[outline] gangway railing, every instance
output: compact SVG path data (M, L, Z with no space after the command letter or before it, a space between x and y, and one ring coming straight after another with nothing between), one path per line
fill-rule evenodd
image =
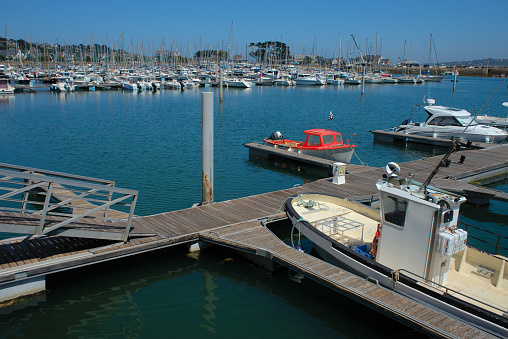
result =
M138 195L137 191L115 187L114 181L100 179L7 164L0 163L0 232L41 235L59 234L79 237L127 241Z

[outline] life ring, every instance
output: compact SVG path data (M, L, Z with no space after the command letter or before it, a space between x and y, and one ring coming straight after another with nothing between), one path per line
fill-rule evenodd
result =
M376 258L377 252L378 242L380 235L380 225L378 222L377 228L374 239L373 239L372 243L372 247L371 254L373 257L374 258Z

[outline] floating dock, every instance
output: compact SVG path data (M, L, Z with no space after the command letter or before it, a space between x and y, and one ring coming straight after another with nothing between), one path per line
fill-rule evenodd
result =
M115 215L103 214L121 198L110 197L109 192L129 196L131 208L138 192L113 187L111 182L81 177L78 181L89 180L85 183L75 183L70 175L54 172L41 174L39 170L23 168L16 172L14 166L2 164L7 167L2 174L4 180L13 180L17 176L27 185L45 187L44 182L59 183L41 191L47 196L60 196L55 204L84 211L77 218L55 229L53 218L64 218L63 215L45 217L50 225L43 224L35 236L10 239L0 242L0 290L4 300L45 290L45 276L59 272L183 244L199 248L201 243L210 243L233 248L268 268L274 263L284 266L405 324L434 337L487 338L491 335L436 309L407 298L380 286L376 282L364 279L286 245L265 227L267 220L286 217L279 212L287 198L298 193L311 192L322 192L357 201L376 200L377 191L374 184L385 173L385 169L347 164L346 183L338 186L326 178L293 188L144 217L135 217L132 212L121 212ZM472 180L508 173L508 145L501 145L494 148L462 151L450 157L452 161L450 167L442 169L430 184L466 193L471 192L480 196L508 201L508 194L494 190L467 184ZM41 214L17 213L0 207L0 230L28 226L35 233L34 225L41 225ZM406 176L413 172L415 180L423 181L441 159L440 156L403 164L401 175ZM96 203L95 199L86 199L100 189L105 190L103 206ZM81 193L66 193L73 185L83 187ZM121 239L126 226L128 231L128 239ZM459 156L465 156L466 160L460 164ZM102 227L107 237L99 232ZM117 228L121 236L115 235ZM326 168L327 162L321 162ZM508 330L502 333L508 336Z

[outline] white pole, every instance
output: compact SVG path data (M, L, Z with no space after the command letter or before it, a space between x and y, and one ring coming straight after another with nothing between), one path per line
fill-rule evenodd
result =
M455 90L457 79L457 73L458 73L456 69L454 67L454 75L453 88L453 92L455 92Z
M213 142L213 92L202 92L202 200L203 204L213 203L214 198L213 187L213 151L214 147Z
M361 93L362 97L364 95L365 87L365 65L363 65L362 76Z

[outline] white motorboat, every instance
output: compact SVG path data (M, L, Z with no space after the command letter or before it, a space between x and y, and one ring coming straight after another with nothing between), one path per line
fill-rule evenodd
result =
M69 77L65 76L58 76L53 78L52 79L53 83L50 87L51 92L52 91L59 92L71 92L75 91L75 87Z
M316 77L309 74L299 74L297 78L294 80L296 85L299 86L308 86L321 85L322 83Z
M445 139L458 138L464 141L491 143L500 143L508 137L508 132L502 129L478 123L467 110L441 106L434 106L435 101L431 99L426 100L427 105L422 108L427 112L429 118L424 122L420 123L412 121L412 115L399 126L392 128L393 132L411 135L415 135ZM421 107L417 104L416 107Z
M235 88L250 88L252 87L252 83L242 79L234 78L233 79L229 79L225 81L228 87Z
M339 73L329 73L326 80L327 84L336 85L343 85L345 81L343 76Z
M417 82L416 77L407 75L404 75L397 78L399 84L400 83L406 83L415 84Z
M138 85L137 80L137 76L129 76L125 78L124 78L121 84L122 89L130 91L136 91L141 89Z
M0 94L13 94L14 92L14 87L9 84L8 79L7 77L2 77L4 76L0 77Z
M162 87L166 89L176 89L180 90L182 87L182 85L175 79L174 79L170 81L165 81L162 83Z
M362 78L360 77L351 76L346 78L344 84L353 85L360 85L362 82Z
M282 74L280 78L274 80L274 85L279 86L294 86L295 84L294 80L292 80L290 75L286 74Z
M417 301L430 305L504 339L508 336L508 281L507 258L489 253L467 246L467 232L457 227L459 208L466 199L457 195L416 183L411 179L400 179L393 170L399 167L391 162L387 167L390 177L378 181L376 185L380 195L380 210L347 200L325 194L313 193L303 193L289 199L285 203L286 212L293 225L291 233L299 232L313 243L313 247L325 261L348 269L368 279Z
M383 83L398 83L399 81L399 80L393 77L383 77Z

